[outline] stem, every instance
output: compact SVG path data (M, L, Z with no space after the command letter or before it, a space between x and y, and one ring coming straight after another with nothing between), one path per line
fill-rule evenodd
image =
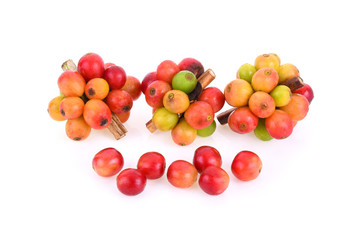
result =
M154 133L157 129L153 121L152 120L152 119L146 123L146 128L152 133Z
M234 108L232 108L223 112L218 115L217 114L217 119L221 125L224 125L228 123L228 119L231 113L237 109L236 107Z
M73 61L73 60L70 59L66 61L62 64L61 69L62 67L63 71L71 70L72 71L77 71L77 69L76 65Z
M125 136L128 131L127 130L122 123L116 114L112 114L112 120L109 126L107 127L110 132L112 133L116 140L118 140L123 137Z
M203 90L202 86L200 82L197 82L197 83L194 90L190 93L188 95L189 100L192 101L196 100L201 94Z
M214 80L216 76L212 69L209 69L203 73L198 79L198 82L202 85L202 89L204 89Z
M304 84L303 79L299 76L295 76L297 77L294 77L282 83L281 84L286 86L290 88L291 92L293 92L298 89L304 86Z

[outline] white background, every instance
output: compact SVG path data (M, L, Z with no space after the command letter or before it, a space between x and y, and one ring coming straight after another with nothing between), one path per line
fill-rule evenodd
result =
M0 171L0 239L229 239L358 239L359 189L358 125L359 39L357 35L359 17L353 1L178 1L3 1L0 5L1 42L0 47L1 160ZM282 63L293 63L298 67L304 80L312 86L316 94L306 118L297 124L292 135L287 140L262 142L252 134L240 135L229 130L228 126L218 126L216 133L208 138L197 138L191 146L179 147L172 142L169 132L150 134L144 126L151 117L151 109L146 103L143 95L134 104L130 119L125 125L129 131L126 138L116 141L108 131L93 131L88 139L82 142L68 140L64 129L65 123L51 120L46 110L48 102L59 93L57 82L62 62L70 58L76 61L87 52L97 52L107 62L113 62L123 67L127 73L142 80L146 73L153 71L161 61L168 59L178 62L187 57L193 57L201 61L206 68L212 68L218 77L211 85L223 89L228 82L234 80L238 67L247 62L253 64L257 55L274 51L281 57ZM92 156L104 147L115 147L123 154L125 161L124 168L135 167L140 156L147 151L158 151L164 155L168 164L177 159L191 161L196 148L203 145L215 146L222 155L224 169L229 173L231 181L227 190L220 196L209 196L200 189L197 182L191 189L176 189L169 184L165 176L158 180L149 181L143 193L134 197L123 196L116 188L115 177L107 179L97 176L91 168ZM263 169L258 179L245 183L235 179L229 168L235 155L242 150L255 151L263 160Z

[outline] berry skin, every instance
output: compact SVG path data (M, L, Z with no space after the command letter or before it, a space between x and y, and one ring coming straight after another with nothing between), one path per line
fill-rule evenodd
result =
M82 96L85 90L85 86L86 84L85 80L81 74L75 71L68 70L68 71L63 72L58 79L58 86L62 94L67 97L78 97Z
M286 112L293 120L298 121L304 119L307 114L309 110L309 103L306 97L302 95L295 93L293 93L291 98L288 104L284 106L279 108L280 109Z
M79 73L83 76L86 81L86 82L94 78L102 78L104 74L105 68L103 59L97 54L95 53L88 53L81 57L78 63L78 69Z
M274 99L267 93L262 91L258 91L254 93L253 93L249 100L248 104L249 108L253 114L260 118L266 118L270 116L274 112L276 108Z
M148 179L157 179L164 175L166 164L165 159L163 155L157 152L147 152L141 156L138 162L137 167L146 177Z
M273 68L269 67L265 67L260 69L253 75L251 84L254 90L257 91L263 91L268 93L270 92L277 86L279 79L278 73Z
M240 151L235 157L232 163L231 168L233 174L239 179L243 181L249 181L254 179L257 178L262 168L262 162L258 155L250 151Z
M199 179L199 185L203 191L210 195L218 195L223 193L227 188L229 184L230 180L229 176L226 171L225 172L222 168L215 166L209 166L204 170Z
M222 159L220 154L216 148L209 146L202 146L198 148L197 148L194 154L193 161L193 163L199 173L202 173L206 168L210 166L214 166L221 167L222 163Z
M187 94L191 93L195 88L197 83L197 79L195 75L191 72L187 70L184 70L179 72L173 77L172 82L172 88L176 90L180 90L186 93Z
M246 81L247 80L238 79L234 80L227 84L224 91L225 99L230 106L237 107L246 106L248 103L250 97L253 93L253 90L251 84Z
M92 161L92 165L95 172L99 175L103 177L110 177L115 175L119 173L122 168L124 164L124 160L122 154L117 150L113 148L105 148L97 153L94 157Z
M140 81L136 78L132 76L127 76L125 85L122 88L122 90L124 90L129 93L134 101L138 99L140 97L141 93L141 85Z
M102 100L103 99L108 95L109 91L109 85L105 79L101 78L94 78L87 82L85 89L85 93L88 99L98 99Z
M314 93L312 88L311 88L309 84L303 84L305 85L301 88L300 88L293 92L296 93L297 93L306 97L309 103L310 104L314 97Z
M166 93L172 89L169 83L164 81L157 80L153 82L147 87L145 94L145 98L148 105L154 108L159 108L163 106L163 98Z
M91 132L91 128L86 122L82 116L80 117L75 119L67 120L65 129L66 133L67 136L71 139L75 141L80 141L84 140L89 136Z
M256 127L258 123L258 117L252 113L248 107L240 107L231 113L228 119L228 124L232 131L242 134L248 133L254 130Z
M275 54L271 53L272 54L264 54L260 55L255 59L255 63L254 65L257 70L258 70L265 67L269 67L274 68L278 73L280 65L280 61L279 57Z
M241 79L245 80L250 83L251 83L252 79L253 76L256 71L256 68L252 65L247 63L242 65L237 72L237 79Z
M79 97L67 97L63 99L60 104L59 107L60 112L64 118L69 119L74 119L79 117L83 114L84 108L84 104L83 100Z
M299 72L297 68L292 64L282 64L284 65L280 65L278 73L279 77L279 83L282 83L294 77L299 76Z
M120 89L115 89L117 90L111 90L106 99L106 103L111 110L113 112L117 114L123 114L128 112L132 109L133 103L133 102L132 98L130 94L124 90Z
M258 121L257 127L254 129L254 133L257 138L263 141L269 141L273 139L273 138L268 132L265 126L265 119L261 118Z
M184 117L186 121L189 125L195 129L202 129L207 127L213 122L214 118L214 112L210 104L206 102L202 101L196 101L189 106L184 115Z
M212 108L215 113L221 110L225 103L225 98L223 93L218 88L214 87L208 87L204 89L198 99L200 101L204 101L208 103L212 106Z
M67 119L65 118L64 118L60 111L59 106L61 102L64 98L63 96L59 96L54 98L49 102L48 108L47 110L51 118L56 121L63 121Z
M105 103L101 100L95 99L91 99L85 104L84 109L83 116L87 124L92 128L100 130L103 129L107 128L109 124L110 124L112 119L112 115L111 111L107 105L106 103Z
M196 138L197 134L197 130L192 127L188 124L184 118L181 118L176 126L172 129L171 134L172 140L177 144L181 146L186 146L192 143Z
M210 136L215 132L216 128L216 121L214 120L208 127L201 129L197 129L197 135L201 137L208 137Z
M178 114L173 113L169 111L164 107L160 107L162 108L157 109L153 115L152 120L158 130L163 131L168 131L174 128L176 125L179 119Z
M104 78L108 83L111 90L120 89L125 85L127 76L126 73L122 67L114 65L107 68L104 73Z
M173 113L182 113L186 111L190 104L190 102L187 94L182 91L178 90L170 90L164 95L163 100L163 104L165 108L169 111Z
M181 71L186 70L190 71L198 78L203 74L204 70L204 68L202 64L197 60L193 58L186 58L182 60L178 65Z
M180 188L188 188L190 187L196 182L198 173L195 167L190 163L186 161L182 160L175 160L177 161L172 162L167 171L167 178L170 183L174 186Z
M177 64L170 60L166 60L164 61L158 65L156 73L157 79L157 80L161 80L171 84L172 82L173 77L180 71L180 69Z
M285 112L281 110L275 110L273 114L267 118L265 120L265 127L268 132L273 138L278 139L284 139L290 136L293 130L293 119Z
M137 195L143 191L146 185L147 180L145 176L140 170L131 168L128 168L120 172L116 179L117 185L118 190L122 193L126 195L131 196Z
M141 83L141 90L143 94L145 94L147 87L153 82L157 80L157 73L155 72L151 72L147 74L143 79Z

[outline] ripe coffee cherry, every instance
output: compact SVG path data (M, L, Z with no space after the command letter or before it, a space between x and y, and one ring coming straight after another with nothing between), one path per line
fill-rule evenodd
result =
M198 148L197 148L194 154L193 163L199 173L202 173L206 168L210 166L214 166L221 167L222 163L222 159L220 154L216 148L209 146L202 146Z
M229 175L222 168L215 166L209 166L204 170L199 179L199 185L203 191L210 195L218 195L224 192L227 188L229 184L230 180Z
M119 66L114 65L107 68L104 73L104 77L108 83L110 87L111 90L120 89L125 85L127 76L123 68Z
M155 179L159 178L164 174L166 165L164 156L161 154L157 152L147 152L141 156L138 162L137 167L146 177L148 179Z
M104 74L105 69L103 60L98 54L92 53L88 53L81 57L78 63L78 70L81 75L85 78L86 82L94 78L102 78Z
M93 168L95 172L99 175L104 177L108 177L113 176L120 172L124 164L124 160L122 155L120 152L113 148L105 148L97 153L94 157L92 163Z
M240 151L235 157L232 163L231 168L233 174L239 179L243 181L249 181L254 179L257 178L262 168L262 162L258 155L250 151Z
M186 161L182 160L175 160L169 167L167 173L167 178L170 183L174 186L180 188L186 188L190 187L196 182L198 173L195 167L190 163Z
M147 180L145 176L140 170L136 169L129 168L120 172L120 173L117 177L116 182L117 180L117 186L119 191L126 195L132 196L141 193L144 189L146 185Z

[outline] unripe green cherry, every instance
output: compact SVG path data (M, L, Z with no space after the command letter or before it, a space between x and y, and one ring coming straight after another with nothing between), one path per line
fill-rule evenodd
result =
M292 94L290 88L284 85L279 85L275 87L270 93L275 102L276 107L281 107L287 105L290 101Z
M273 139L273 138L268 132L265 126L265 119L261 118L260 118L258 122L257 126L254 130L254 133L257 138L263 141L268 141Z
M198 129L197 131L197 135L202 137L206 137L210 136L215 132L216 128L216 123L214 120L209 126L202 129Z
M196 86L197 82L197 79L195 75L191 72L187 70L184 70L179 72L173 77L172 82L172 88L176 90L180 90L188 94L193 91Z
M256 69L253 65L246 63L248 64L243 64L239 69L237 73L237 78L240 79L246 80L247 82L251 83L252 79L252 77L256 71Z

